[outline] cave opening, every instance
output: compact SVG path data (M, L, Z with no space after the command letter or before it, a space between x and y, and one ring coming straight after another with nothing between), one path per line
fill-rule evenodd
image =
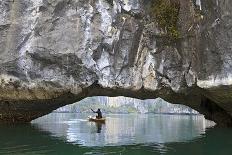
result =
M204 116L197 111L187 106L179 104L172 104L160 98L143 100L121 96L116 97L100 96L96 96L92 97L88 97L78 102L58 108L49 114L32 121L31 125L39 130L45 131L58 138L62 137L67 141L71 143L87 146L112 145L124 145L134 143L156 143L179 142L183 142L194 139L205 133L207 129L213 127L215 123L204 118ZM89 115L96 116L90 109L98 110L96 109L100 108L106 120L104 123L92 122L88 120Z

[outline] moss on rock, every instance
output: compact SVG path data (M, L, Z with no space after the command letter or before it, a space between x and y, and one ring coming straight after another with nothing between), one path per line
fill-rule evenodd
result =
M160 27L166 30L167 34L170 38L171 39L178 39L180 35L180 34L177 27L178 16L179 14L180 4L178 0L154 0L151 6L151 15L155 18L157 22Z

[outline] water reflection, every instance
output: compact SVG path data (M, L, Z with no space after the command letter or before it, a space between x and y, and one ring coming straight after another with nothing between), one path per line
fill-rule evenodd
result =
M101 123L95 123L97 128L97 133L101 133L102 127L103 124Z
M124 145L139 144L156 143L160 145L159 147L162 148L162 144L166 143L175 142L184 142L189 141L202 136L205 132L207 128L213 126L212 122L205 120L203 116L199 115L190 116L186 115L118 115L108 115L107 119L105 124L97 124L93 122L86 121L87 115L75 114L63 114L53 113L38 119L32 122L32 125L40 130L49 132L52 136L57 137L63 139L68 142L75 144L79 144L85 146L115 146Z

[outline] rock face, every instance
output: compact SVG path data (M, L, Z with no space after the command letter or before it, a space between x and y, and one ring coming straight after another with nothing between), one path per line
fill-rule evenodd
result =
M232 1L204 0L206 1L195 0L175 1L178 6L178 16L177 27L178 35L174 38L168 34L167 27L161 27L157 19L152 12L152 7L156 7L155 0L23 0L0 1L0 122L26 122L46 114L57 108L77 101L89 96L103 95L108 96L128 96L143 99L160 97L170 102L187 105L205 115L208 119L213 120L219 125L232 126L232 90L232 34L231 30L232 22Z
M121 114L136 113L145 114L149 113L170 114L183 114L196 115L200 114L196 111L186 106L178 104L171 104L167 102L160 98L153 99L141 100L133 98L125 97L121 96L117 97L96 96L94 97L88 97L80 101L70 105L67 105L63 107L57 109L53 112L64 113L68 112L75 113L92 113L91 109L89 108L96 109L100 108L103 113L103 115L107 113L113 114L112 113L118 114L121 113Z

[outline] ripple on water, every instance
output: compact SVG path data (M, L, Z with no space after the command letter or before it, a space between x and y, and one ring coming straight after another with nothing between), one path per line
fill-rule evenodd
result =
M21 126L7 127L0 126L0 150L0 154L7 155L32 155L37 154L46 155L69 154L67 155L86 154L110 154L124 154L128 155L143 154L153 155L156 154L168 154L171 152L178 152L182 146L186 146L193 143L196 145L204 138L206 130L209 126L202 116L170 116L148 115L109 115L105 124L98 124L86 121L87 117L86 115L72 114L52 114L34 121L30 126Z
M7 145L7 146L4 147L4 146L0 148L0 154L5 155L22 155L20 154L25 155L42 154L46 155L44 154L49 154L55 151L49 149L49 146L41 145L36 146L28 145L16 145L12 144L12 146Z

